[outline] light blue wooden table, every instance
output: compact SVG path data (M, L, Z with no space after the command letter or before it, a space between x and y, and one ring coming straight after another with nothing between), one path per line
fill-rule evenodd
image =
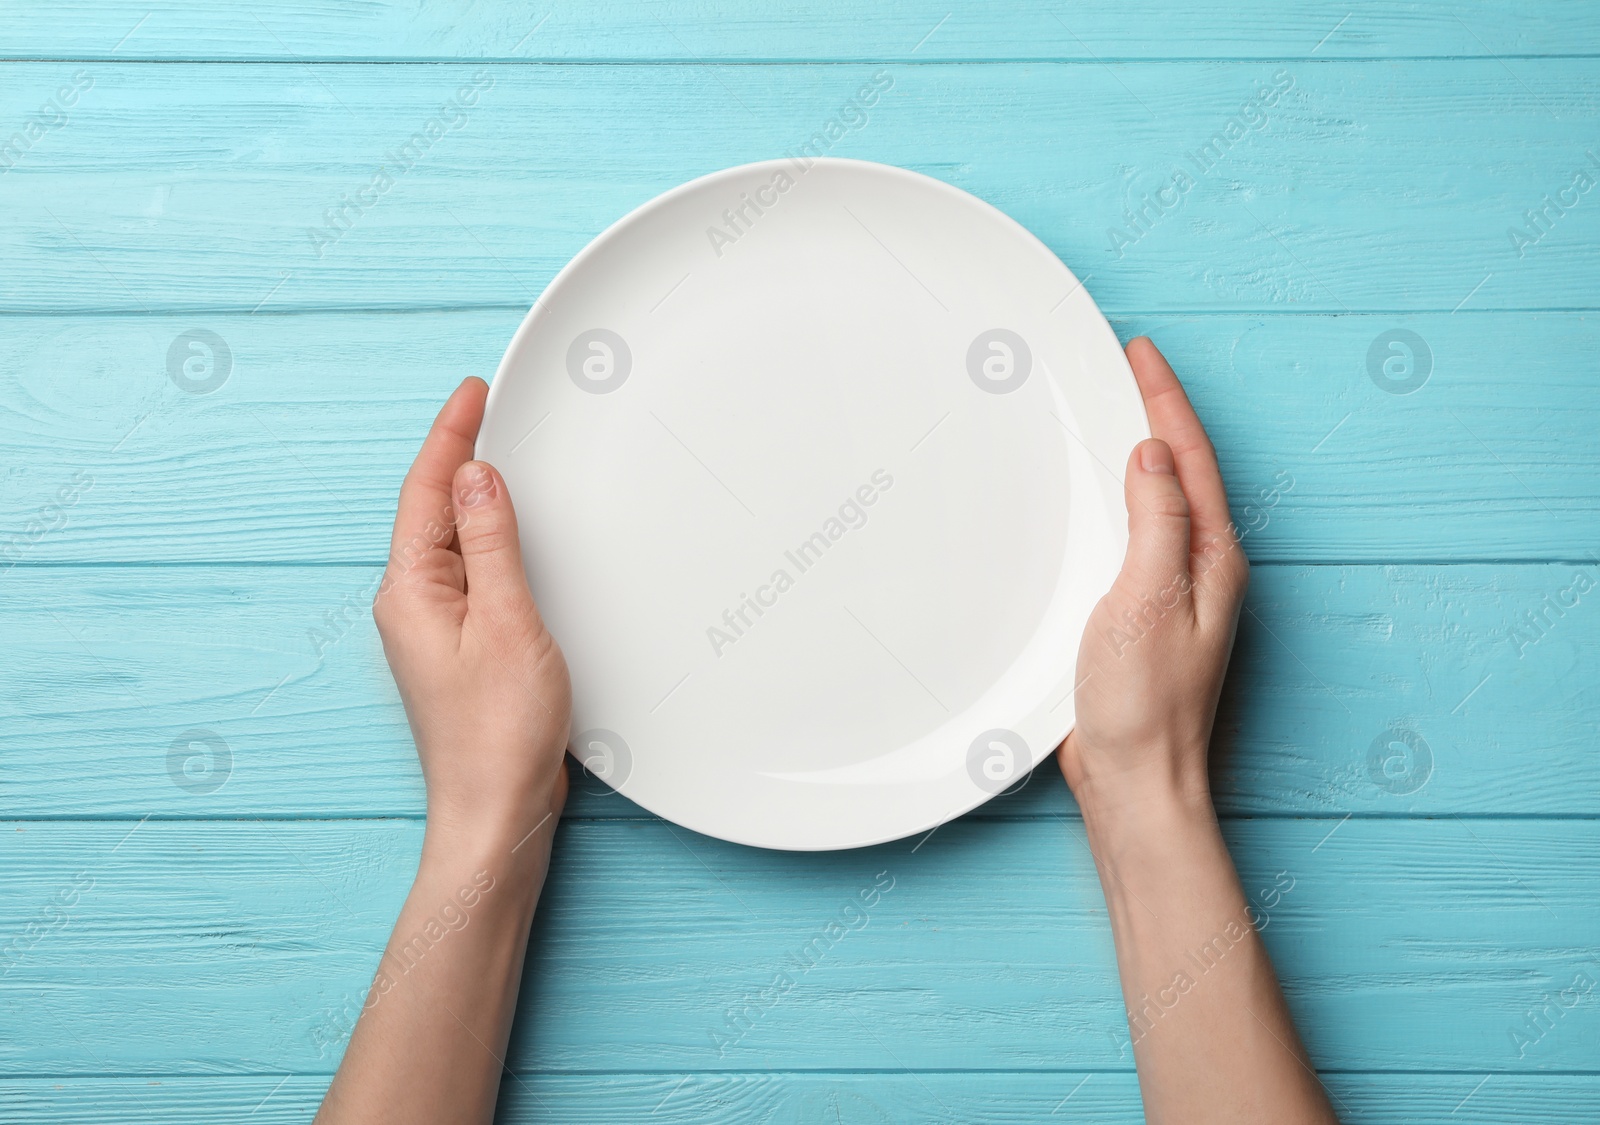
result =
M883 7L609 0L550 9L458 0L241 6L147 0L11 0L0 13L0 743L0 1121L307 1121L331 1074L418 856L423 792L403 719L366 611L401 476L441 398L465 374L489 374L525 308L571 254L626 210L691 176L788 151L836 121L831 153L908 165L989 199L1039 234L1087 283L1121 335L1152 333L1179 369L1216 441L1256 572L1218 734L1217 795L1249 892L1292 880L1264 931L1311 1052L1348 1121L1600 1121L1600 364L1600 9L1591 3L1089 3L909 1ZM607 1122L1137 1121L1140 1111L1103 904L1073 804L1051 769L928 841L825 856L763 853L695 836L592 789L571 801L534 942L501 1113L505 1120ZM893 888L774 1004L763 989L877 877ZM893 84L863 122L840 108L879 71Z

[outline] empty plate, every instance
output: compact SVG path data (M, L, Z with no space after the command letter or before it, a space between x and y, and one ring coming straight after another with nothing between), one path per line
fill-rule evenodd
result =
M702 177L652 200L602 233L555 278L518 330L494 379L477 453L502 471L515 502L531 588L570 665L574 695L572 753L595 774L646 809L703 834L773 848L835 850L926 832L1010 786L1055 748L1072 727L1075 658L1087 616L1117 574L1127 542L1121 473L1131 448L1149 433L1140 397L1116 338L1081 284L1044 245L1007 216L967 193L914 172L866 162L821 158L755 163Z

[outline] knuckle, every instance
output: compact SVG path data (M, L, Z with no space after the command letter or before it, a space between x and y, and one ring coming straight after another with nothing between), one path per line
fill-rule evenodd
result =
M428 586L440 583L453 584L453 570L461 564L453 552L442 549L434 549L412 559L393 562L386 571L372 600L372 616L381 636L397 635L415 612Z
M447 576L458 564L458 557L451 551L441 547L435 547L419 557L414 563L401 577L397 585L409 587L419 583L425 584L441 576Z
M552 634L542 626L531 629L532 635L529 639L527 650L533 672L537 676L553 661L563 661L563 656Z
M1220 591L1232 601L1241 597L1248 583L1249 563L1239 541L1231 532L1220 535L1212 535L1198 548L1192 564L1198 580L1209 588Z
M463 539L463 549L475 555L500 553L509 550L515 543L515 531L507 523L498 520L492 521L484 520L474 524Z
M394 604L394 591L387 578L374 597L371 608L372 617L381 637L391 635L397 620Z
M515 669L518 679L537 684L552 670L565 670L564 657L553 636L536 615L530 612L509 611L495 613L480 619L478 641L501 666Z
M1250 565L1242 550L1236 548L1230 552L1220 567L1220 577L1226 590L1235 598L1242 596L1248 587L1250 569Z
M1152 514L1164 520L1187 520L1190 515L1190 505L1185 495L1180 491L1174 489L1162 491L1148 498L1145 503Z

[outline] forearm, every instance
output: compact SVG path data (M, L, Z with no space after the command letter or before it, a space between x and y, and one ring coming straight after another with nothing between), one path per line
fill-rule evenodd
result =
M1247 901L1205 793L1180 796L1174 793L1101 810L1085 807L1086 824L1108 904L1132 1043L1148 1120L1153 1123L1328 1122L1336 1120L1294 1030L1275 975L1257 929L1260 916Z
M342 1063L316 1121L321 1125L361 1122L489 1122L493 1115L533 912L545 877L554 817L520 842L511 830L484 830L456 836L430 826L415 882L401 912Z

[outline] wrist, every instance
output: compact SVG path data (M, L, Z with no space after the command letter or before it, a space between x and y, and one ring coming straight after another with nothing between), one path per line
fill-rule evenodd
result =
M1218 837L1220 833L1208 786L1203 779L1196 781L1167 776L1129 785L1126 777L1111 785L1082 784L1076 793L1089 842L1098 857L1119 862L1164 862L1175 851L1184 852L1198 840Z
M1138 817L1161 811L1173 812L1210 807L1207 743L1156 738L1136 741L1091 741L1074 731L1062 753L1063 772L1085 818L1114 824L1125 817Z
M488 870L495 878L520 882L541 881L547 865L564 798L564 786L544 800L521 802L504 807L487 807L481 804L469 811L430 803L422 853L422 867L426 870L447 870L452 872Z
M495 856L547 851L554 828L561 814L569 789L564 753L538 750L531 754L521 750L487 755L490 761L472 770L432 773L424 766L427 788L425 853ZM446 747L458 753L434 753L435 758L470 758L474 752L460 752L461 747ZM508 768L508 762L515 762L517 768Z

